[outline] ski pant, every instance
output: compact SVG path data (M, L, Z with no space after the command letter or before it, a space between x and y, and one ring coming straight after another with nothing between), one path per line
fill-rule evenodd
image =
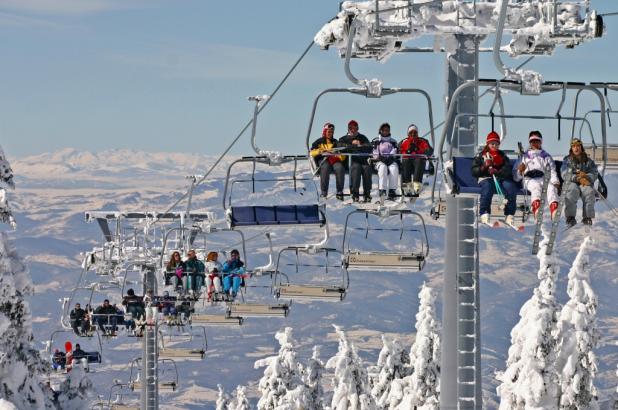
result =
M177 313L176 307L170 304L163 307L162 312L164 316L175 316Z
M109 315L111 316L103 315L102 316L98 316L96 317L96 321L100 329L104 334L108 328L109 329L113 332L117 331L117 326L118 318L117 316Z
M406 158L402 160L402 175L401 173L402 184L410 183L412 179L415 182L422 182L423 176L425 170L426 164L426 158Z
M132 318L133 319L137 319L144 318L145 316L145 312L144 308L140 306L133 305L131 306L127 306L127 313L131 314Z
M368 197L371 193L372 185L372 171L371 167L367 162L363 163L352 161L350 167L350 191L352 195L358 197L362 176L363 188L363 195Z
M523 178L523 187L529 191L530 191L531 202L542 199L541 198L543 183L543 177L535 178ZM548 205L554 202L559 202L558 190L550 181L547 188L547 203Z
M398 164L394 162L387 166L384 162L377 162L376 167L378 174L378 186L379 190L396 189L398 184L399 174L399 169Z
M336 193L342 193L344 188L345 176L345 169L343 164L341 161L331 164L326 160L321 163L320 168L320 182L321 192L325 197L328 193L330 176L330 172L334 172L335 176L336 184Z
M208 292L210 295L213 290L218 293L222 292L221 279L219 275L215 274L209 274L206 279L207 281L207 286Z
M592 186L585 186L572 182L569 186L565 199L565 207L564 211L566 217L575 217L577 210L577 202L580 197L583 203L583 210L582 217L595 218L595 212L594 207L596 199L594 190Z
M199 292L203 284L204 280L204 275L202 274L188 274L186 277L186 290L194 290L195 292Z
M224 293L228 293L230 289L231 288L234 294L237 294L239 290L241 283L241 277L238 275L232 274L224 277Z
M72 328L75 334L78 335L86 333L88 326L88 321L84 319L85 320L75 320L75 319L70 321L71 325Z
M497 193L496 186L492 177L479 182L481 189L479 204L479 214L482 215L491 213L491 204L493 195ZM507 203L504 209L504 215L506 216L515 214L516 208L516 194L518 190L516 183L510 180L503 180L498 182L505 196Z

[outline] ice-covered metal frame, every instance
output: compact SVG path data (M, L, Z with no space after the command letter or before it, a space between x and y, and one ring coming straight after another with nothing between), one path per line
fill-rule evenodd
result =
M397 52L424 51L405 47L406 42L428 35L466 35L484 37L497 32L501 20L499 6L505 3L494 1L431 1L420 3L409 0L374 0L362 2L343 2L341 11L315 35L315 42L323 48L337 47L342 57L347 53L347 44L352 26L356 25L351 57L385 59ZM502 32L512 37L510 43L499 48L512 56L550 54L559 46L573 47L603 34L603 18L589 7L589 1L532 0L524 2L510 2L505 6ZM444 49L449 52L448 41Z

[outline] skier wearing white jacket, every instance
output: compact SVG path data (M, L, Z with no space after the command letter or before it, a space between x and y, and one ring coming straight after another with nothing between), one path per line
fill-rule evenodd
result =
M542 136L540 131L531 131L529 135L530 148L518 160L513 168L513 176L515 181L521 181L523 178L523 187L530 192L532 212L536 218L540 206L542 189L545 172L550 171L550 180L547 189L547 199L552 219L557 211L559 202L558 190L560 183L554 160L551 155L542 149Z

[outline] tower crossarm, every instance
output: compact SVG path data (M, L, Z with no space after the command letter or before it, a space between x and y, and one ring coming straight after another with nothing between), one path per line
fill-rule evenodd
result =
M502 1L452 1L374 0L361 2L343 2L339 13L316 34L314 40L322 48L336 47L343 58L346 54L346 49L351 26L356 25L351 57L384 59L397 52L418 50L407 46L411 41L427 35L436 36L433 51L450 51L455 42L449 40L450 35L469 35L483 38L496 33ZM504 0L509 2L504 29L505 36L510 36L510 41L500 49L512 56L550 54L559 46L570 48L603 35L604 28L602 17L589 7L589 1L523 0ZM426 47L419 50L427 51Z

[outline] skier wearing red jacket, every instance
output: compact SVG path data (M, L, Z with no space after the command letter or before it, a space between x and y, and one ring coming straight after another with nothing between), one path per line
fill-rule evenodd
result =
M399 143L399 153L402 154L402 192L408 193L408 196L418 196L422 185L422 180L426 165L427 157L433 155L433 149L427 140L418 136L418 129L416 125L412 124L408 127L408 134L406 138Z

